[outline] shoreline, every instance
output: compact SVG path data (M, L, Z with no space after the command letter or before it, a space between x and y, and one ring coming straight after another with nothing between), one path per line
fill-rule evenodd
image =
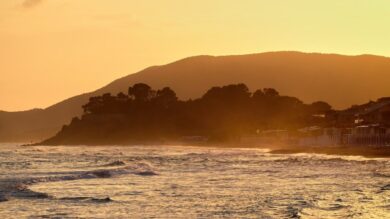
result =
M203 147L218 148L237 148L260 149L270 149L269 153L274 154L296 154L300 153L319 154L329 155L350 156L361 156L367 158L390 158L390 146L322 146L300 146L272 144L252 145L244 145L237 143L191 143L193 144L176 142L174 143L151 143L151 142L147 144L95 144L86 144L80 145L73 144L61 145L47 145L27 144L19 145L23 147L38 146L45 146L49 147L53 146L86 147L126 147L141 146L145 147L158 145L163 146Z
M320 147L311 146L307 147L294 147L296 148L291 147L271 149L270 153L275 154L296 154L300 153L319 154L329 155L348 156L361 156L367 158L390 158L390 147L388 146L344 146L324 147Z

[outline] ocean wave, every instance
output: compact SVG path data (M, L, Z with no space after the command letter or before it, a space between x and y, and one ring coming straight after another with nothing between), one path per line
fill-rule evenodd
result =
M9 195L15 198L33 199L44 199L51 198L51 196L50 195L46 193L38 192L33 191L26 187L26 188L20 190L14 191Z
M301 218L301 212L300 212L301 210L299 208L291 206L288 206L286 211L288 219L289 218Z
M69 201L80 201L87 202L100 203L104 203L113 202L113 201L110 197L102 198L85 197L63 197L65 198L61 198L58 200Z
M293 155L280 158L278 156L277 158L272 160L273 162L280 163L314 163L322 164L325 163L344 163L353 164L351 163L360 164L370 164L385 163L383 164L389 163L389 160L377 158L370 159L362 158L356 158L358 157L352 158L347 156L343 157L344 156L322 155L309 155L305 156L302 154L298 154L300 155Z
M390 191L390 184L388 184L383 186L379 189L382 191Z
M77 171L64 176L63 173L57 173L62 175L60 176L53 176L43 177L24 179L23 180L17 179L7 179L7 181L2 183L0 189L3 195L0 195L0 200L8 201L7 196L19 198L34 198L38 199L47 198L51 198L49 194L44 193L36 192L29 189L29 186L39 183L69 181L87 179L108 178L120 176L120 175L133 174L141 176L153 176L158 175L152 168L151 164L143 163L136 163L138 164L130 165L119 168L103 169L99 169L91 171Z
M312 157L311 158L322 160L327 160L342 161L357 162L374 163L380 161L389 161L388 158L373 158L361 156L353 155L337 155L319 154L299 153L300 154L295 154L295 156Z
M9 201L8 200L8 198L2 195L0 195L0 203L3 202Z
M114 161L108 164L107 164L103 166L122 166L126 165L126 163L122 161L118 160L116 161Z

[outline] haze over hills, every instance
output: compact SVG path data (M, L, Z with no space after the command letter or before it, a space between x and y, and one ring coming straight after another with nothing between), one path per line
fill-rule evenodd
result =
M38 141L53 135L74 116L80 115L82 111L81 106L87 102L89 97L109 92L115 94L121 91L126 92L130 85L140 82L147 83L156 89L168 86L175 90L180 98L184 99L200 97L209 87L237 83L246 83L252 90L260 88L271 87L276 89L283 95L295 96L308 103L319 100L326 101L336 108L340 109L379 98L390 94L390 58L369 55L353 56L348 56L328 54L291 52L272 52L259 54L226 56L199 56L183 59L166 65L151 67L134 74L129 75L114 81L106 86L95 91L70 98L45 109L38 109L21 112L0 112L0 142L19 141Z

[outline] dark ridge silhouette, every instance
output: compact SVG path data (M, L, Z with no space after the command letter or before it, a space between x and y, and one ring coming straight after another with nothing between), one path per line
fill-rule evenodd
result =
M258 54L214 57L215 56L200 56L187 58L167 65L151 67L137 73L116 80L104 87L93 92L76 96L56 104L43 110L38 110L22 112L0 112L0 142L15 141L24 142L41 140L55 134L63 124L67 123L75 116L81 115L82 111L80 107L91 97L101 95L109 92L115 94L119 92L127 92L128 85L141 82L146 83L156 89L168 86L175 90L179 98L185 100L189 98L198 98L211 87L235 83L246 83L250 89L262 87L273 87L282 93L298 97L305 102L312 102L316 100L324 100L339 109L348 107L353 104L366 102L370 99L374 100L382 96L390 96L390 79L388 75L390 71L390 58L369 55L353 56L348 56L328 54L290 52L271 52Z
M202 97L197 99L184 101L178 100L175 91L168 87L157 90L153 90L148 84L138 83L128 88L127 95L121 92L114 96L110 93L106 93L100 96L91 97L87 103L83 105L84 114L80 117L74 117L69 125L65 125L59 133L53 137L38 144L39 145L98 145L148 143L161 143L178 142L182 139L197 136L205 139L209 142L238 142L243 135L255 134L261 130L276 129L287 129L294 130L307 126L318 125L327 126L327 119L323 117L317 117L316 115L332 112L331 106L325 102L318 101L311 104L306 104L294 97L282 96L274 88L264 88L251 93L245 84L233 84L220 87L212 87Z

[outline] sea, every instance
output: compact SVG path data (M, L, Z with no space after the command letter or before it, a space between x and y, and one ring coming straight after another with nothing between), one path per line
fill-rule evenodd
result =
M354 218L390 218L390 159L381 158L365 158L357 156L336 156L313 154L272 154L268 149L148 145L140 146L45 146L24 147L12 144L1 144L0 149L0 219L17 218L186 218Z

